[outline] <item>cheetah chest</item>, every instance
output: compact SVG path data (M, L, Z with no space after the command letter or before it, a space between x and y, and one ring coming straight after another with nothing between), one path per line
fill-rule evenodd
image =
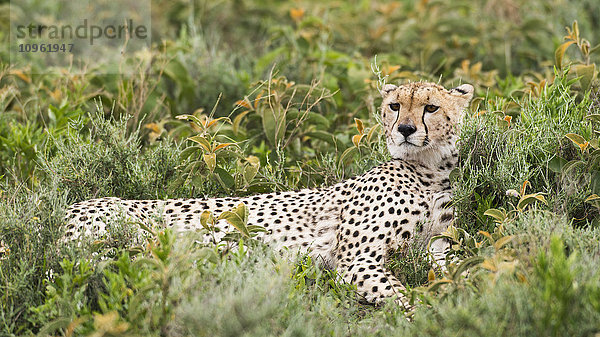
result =
M424 167L419 167L400 161L392 161L370 171L349 181L347 194L349 197L343 206L341 227L338 234L337 261L351 258L350 254L359 255L365 251L384 251L396 248L400 245L417 237L425 241L432 236L438 234L446 228L439 224L440 213L450 199L451 193L447 172L436 172Z

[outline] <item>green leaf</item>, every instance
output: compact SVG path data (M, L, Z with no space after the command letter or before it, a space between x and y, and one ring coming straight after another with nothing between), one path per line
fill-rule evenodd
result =
M358 152L358 151L357 147L350 147L344 151L340 157L339 162L343 167L347 166L352 159L353 155Z
M203 247L198 250L198 256L200 260L206 261L211 263L216 264L219 262L219 257L214 250L214 249L207 247Z
M242 120L247 114L251 112L250 110L247 110L240 113L234 118L232 126L232 130L234 134L234 135L238 135L239 131L239 128Z
M568 162L563 166L562 170L563 174L568 174L570 171L582 166L585 166L585 163L583 161L579 160L573 160Z
M561 173L562 170L567 163L567 160L564 159L558 156L555 156L549 161L547 165L550 170L556 173Z
M590 88L595 77L595 64L591 63L593 64L587 65L582 65L584 64L577 65L572 68L575 72L578 78L580 77L579 81L580 81L582 89L586 91Z
M187 139L189 140L199 144L204 150L206 152L212 152L211 144L210 143L205 137L198 135L194 136Z
M226 221L239 231L244 237L250 237L250 234L247 228L243 218L242 218L235 212L228 211L224 211L219 215L218 220L224 220Z
M199 146L195 146L195 145L193 146L189 146L185 148L185 149L181 151L181 157L185 159L189 158L197 152L201 152L203 148Z
M181 62L176 59L172 59L169 63L165 69L164 72L167 77L171 78L174 82L183 84L187 84L192 82L190 76L190 72L188 72Z
M246 206L242 201L233 211L235 213L242 219L244 225L246 225L247 224L249 212Z
M263 130L269 141L271 145L276 146L283 137L285 133L286 125L286 114L284 108L276 102L271 106L267 104L262 104L258 106L257 111L262 118Z
M201 123L200 119L193 115L179 115L175 117L177 118L175 119L185 120L195 123L199 126L202 126L202 121Z
M592 167L596 167L596 166L600 161L600 150L595 150L590 154L588 162L588 166ZM591 145L591 142L590 143Z
M461 173L459 168L454 168L449 174L449 180L452 182L456 182L460 176L460 172Z
M249 163L244 167L243 174L244 179L248 184L252 182L252 181L256 175L259 169L259 164L255 164Z
M328 132L319 130L315 130L315 131L305 133L304 135L309 137L311 138L315 138L326 142L331 145L335 146L335 141L333 135Z
M256 61L255 66L256 73L263 73L266 69L271 67L278 57L286 57L288 53L288 48L284 43L284 45L273 50L267 53L262 56Z
M585 116L585 118L591 120L593 122L600 123L600 114L588 114L590 115Z
M595 194L599 194L600 192L600 171L595 171L591 172L590 186L590 190ZM590 198L589 196L588 199Z
M501 223L505 221L507 217L507 216L506 212L498 209L491 208L491 209L486 210L484 213L484 215L489 216L493 218L498 222Z
M287 114L287 120L293 121L298 119L302 119L304 124L305 123L308 125L320 125L326 128L330 127L330 120L321 114L310 111L289 111Z
M368 133L367 140L369 142L371 142L372 137L379 131L380 127L380 125L378 124L374 126L373 126Z
M247 225L247 228L250 233L267 232L266 228L262 226L256 225Z
M452 276L452 279L456 280L458 278L456 277L461 277L461 274L470 268L483 262L484 258L480 256L472 256L462 261L454 272Z
M540 201L547 205L547 204L546 200L544 196L538 193L534 193L536 194L531 194L523 196L517 205L517 209L521 211L523 211L528 205L533 203L536 201Z
M431 292L435 292L436 291L443 285L452 283L453 281L449 279L445 278L441 279L439 279L432 282L427 289Z
M220 167L216 167L214 171L215 175L222 186L228 189L232 188L235 184L235 179L225 170Z

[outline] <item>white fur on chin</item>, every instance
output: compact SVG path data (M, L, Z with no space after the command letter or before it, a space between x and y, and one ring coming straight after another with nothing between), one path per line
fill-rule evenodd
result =
M449 143L441 145L433 146L429 144L425 146L417 146L404 143L399 145L393 143L388 140L387 145L392 158L422 164L429 167L436 167L443 160L453 155L456 148L455 141L453 140Z

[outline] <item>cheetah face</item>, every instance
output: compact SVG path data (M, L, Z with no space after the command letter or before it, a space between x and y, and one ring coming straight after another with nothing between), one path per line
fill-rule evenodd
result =
M434 83L417 82L398 86L390 84L385 85L381 91L383 98L381 110L388 148L392 158L419 162L428 165L434 165L454 152L457 135L457 126L473 95L473 87L467 84L448 90Z

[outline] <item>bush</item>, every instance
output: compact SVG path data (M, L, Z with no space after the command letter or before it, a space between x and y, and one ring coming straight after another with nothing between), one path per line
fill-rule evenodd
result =
M576 179L569 175L561 174L560 169L567 161L579 158L579 148L564 136L570 133L589 135L591 130L591 124L583 119L589 112L592 102L587 95L580 100L570 90L571 81L559 73L554 82L545 89L539 97L525 97L513 102L496 99L486 101L484 109L475 116L467 116L460 141L460 165L455 178L455 195L454 199L459 226L469 228L473 234L479 229L491 230L493 224L490 218L484 217L483 212L490 208L500 208L511 209L510 203L517 203L514 198L506 194L506 190L513 189L518 190L525 181L529 181L535 192L541 192L548 198L549 208L555 211L581 220L594 218L597 214L589 205L584 205L584 200L595 191L591 173L597 168L588 168L583 177ZM562 161L558 162L558 158L567 158Z
M56 153L48 155L41 160L41 167L59 189L68 191L68 200L74 202L110 195L127 199L162 199L169 196L170 186L177 178L177 167L180 163L178 146L167 139L148 149L142 147L138 131L127 133L127 119L113 120L104 118L102 109L92 116L91 121L92 125L88 136L80 136L81 130L71 130L67 137L55 139ZM178 191L179 195L185 195L185 191Z

